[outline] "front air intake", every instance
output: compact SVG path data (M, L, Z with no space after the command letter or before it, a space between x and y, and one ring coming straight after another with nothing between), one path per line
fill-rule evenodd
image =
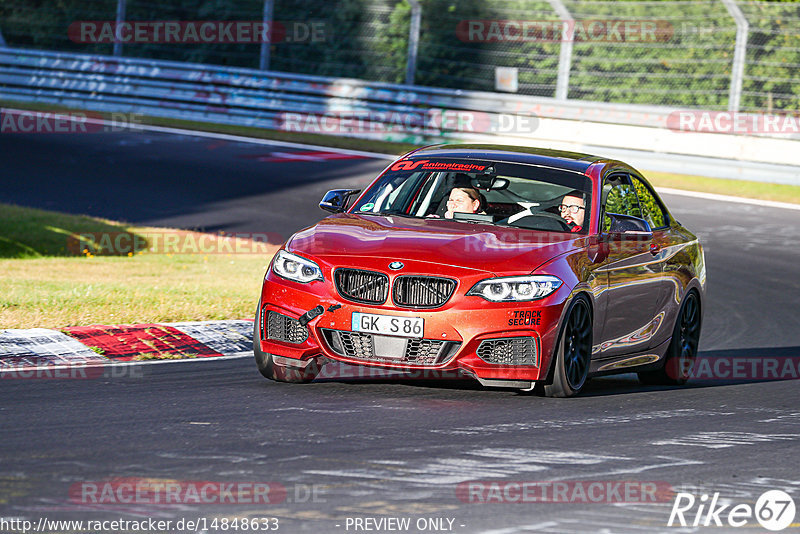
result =
M348 358L375 362L427 366L433 366L445 363L454 356L460 346L459 342L425 339L383 336L366 333L324 329L323 334L328 345L334 353Z
M345 268L341 268L334 271L334 279L337 290L342 297L348 300L359 303L368 304L383 304L386 300L388 295L389 279L387 275L379 272Z
M404 275L396 278L393 287L393 299L396 305L403 307L422 308L436 308L445 304L452 295L456 287L456 281L448 278L425 276Z
M500 338L483 340L480 344L477 350L477 354L481 359L490 364L507 365L521 365L538 366L538 357L536 339L529 336L527 337L520 337Z
M274 311L267 311L262 312L262 338L267 339L275 340L288 343L297 344L303 343L308 338L309 334L307 327L301 325L297 320Z

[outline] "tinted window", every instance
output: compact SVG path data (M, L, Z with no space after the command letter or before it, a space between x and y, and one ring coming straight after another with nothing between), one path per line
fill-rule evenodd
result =
M640 206L642 213L642 217L650 224L651 228L659 228L667 225L667 218L664 213L662 208L652 192L642 181L633 176L632 180L637 193Z
M628 175L615 175L605 180L603 189L604 205L604 213L613 213L632 216L641 218L642 215L635 189ZM608 231L610 227L610 219L604 215L603 226L603 231Z

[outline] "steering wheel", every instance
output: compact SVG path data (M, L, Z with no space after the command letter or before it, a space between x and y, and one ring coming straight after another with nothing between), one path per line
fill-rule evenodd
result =
M572 229L566 221L559 216L548 212L538 211L539 212L532 213L521 218L516 220L514 224L518 224L520 221L524 221L527 219L536 218L540 218L552 220L558 222L562 230L567 231L571 231ZM524 226L527 228L529 226Z

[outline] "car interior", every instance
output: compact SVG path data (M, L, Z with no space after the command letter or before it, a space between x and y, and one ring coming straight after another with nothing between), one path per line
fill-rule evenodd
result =
M454 213L454 220L484 222L547 231L570 231L569 227L560 216L558 209L563 197L571 188L544 182L538 182L525 178L498 176L489 181L476 174L456 173L439 173L445 175L433 197L432 206L437 206L435 210L429 210L424 216L444 217L447 207L447 201L451 190L455 187L475 188L481 192L483 213L470 214L464 213Z
M472 173L441 171L424 171L388 173L352 208L360 213L393 214L422 218L439 219L445 218L448 199L453 188L472 188L479 191L482 209L477 213L454 213L452 220L463 222L491 224L546 231L568 232L572 229L560 215L559 208L565 194L576 189L584 191L587 199L587 206L591 206L590 184L587 178L582 181L565 172L517 165L497 164L498 171L492 166L481 172Z

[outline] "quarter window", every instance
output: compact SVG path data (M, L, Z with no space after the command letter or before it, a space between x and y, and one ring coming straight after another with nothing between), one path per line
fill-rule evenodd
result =
M641 180L636 177L631 177L637 193L640 206L642 212L642 216L649 224L651 228L660 228L667 225L667 219L662 208L652 192Z
M642 214L635 190L628 175L616 175L606 179L603 190L605 201L604 214L613 213L632 216L641 218ZM603 223L603 231L606 232L610 230L611 221L609 217L604 216Z

